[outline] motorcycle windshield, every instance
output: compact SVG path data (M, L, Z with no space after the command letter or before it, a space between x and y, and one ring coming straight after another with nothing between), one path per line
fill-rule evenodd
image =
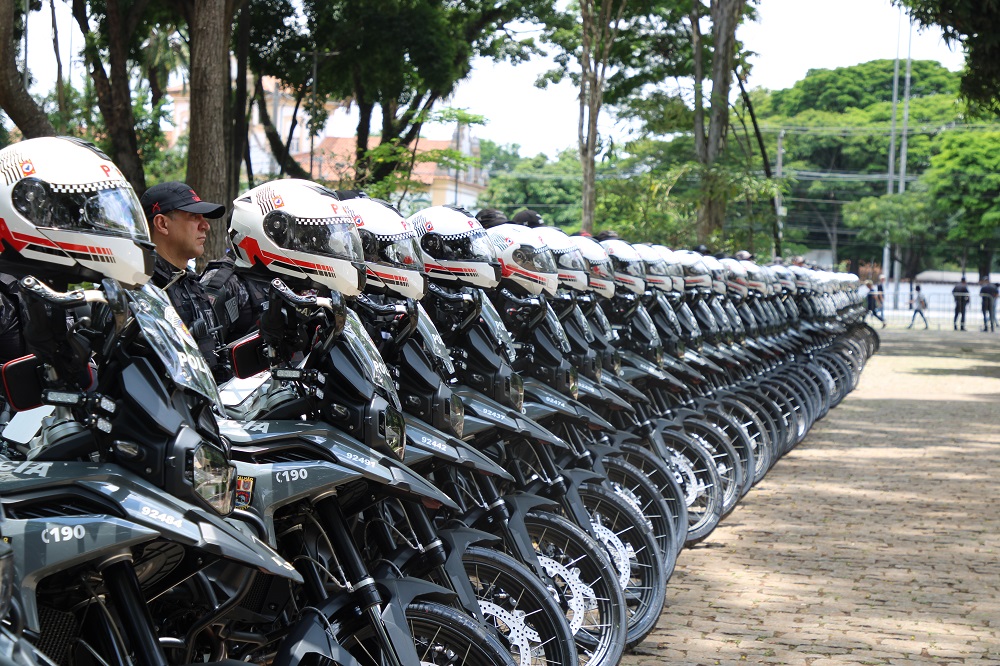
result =
M587 343L593 343L596 339L590 326L582 310L579 305L574 305L570 315L573 319L578 327L581 331L584 338Z
M679 336L683 336L684 330L678 318L676 313L670 304L665 294L659 291L656 295L657 305L669 324L673 333Z
M423 341L426 351L439 359L439 360L449 375L454 374L455 370L452 357L439 332L424 309L422 305L418 303L417 308L418 317L417 320L417 330Z
M516 352L513 339L504 324L499 313L489 298L484 291L480 290L481 301L482 305L481 313L481 317L494 339L506 353L509 362L513 364L516 360Z
M563 327L551 305L545 302L545 321L553 340L557 342L561 350L565 353L571 352L571 347L567 336Z
M168 375L175 385L191 391L205 398L218 407L221 413L225 413L216 383L208 365L189 331L163 291L150 282L140 289L126 292L131 305L133 315L145 339L161 361Z
M634 314L635 319L638 326L648 338L652 346L662 346L662 342L658 333L654 322L648 311L644 306L640 305L636 310Z
M593 321L608 340L614 342L618 340L618 333L611 324L611 320L608 319L608 315L605 314L603 308L598 307L594 309Z
M369 380L376 386L382 388L384 392L383 397L397 409L401 409L401 403L394 382L384 361L356 313L348 308L342 338L347 344L359 366Z

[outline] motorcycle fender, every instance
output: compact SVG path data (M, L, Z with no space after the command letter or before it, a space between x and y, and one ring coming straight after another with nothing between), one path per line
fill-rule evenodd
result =
M273 663L289 666L297 666L301 664L334 663L340 666L361 666L359 662L336 641L329 628L337 623L334 614L350 601L350 595L335 595L321 610L323 617L318 613L304 613L302 617L289 631L280 645ZM330 608L336 603L336 608Z
M445 545L447 559L442 566L450 578L461 581L463 577L468 577L462 557L472 543L496 543L500 538L487 532L461 526L438 530L438 536ZM459 583L455 587L455 592L462 607L482 621L484 620L481 609L477 599L470 586Z
M600 482L606 480L605 477L591 470L580 468L570 468L560 470L560 475L564 477L569 483L567 484L573 487L578 487L583 483L594 481Z
M328 493L332 489L362 478L361 474L328 462L316 461L300 461L284 463L260 464L236 462L237 476L236 511L250 511L264 518L268 543L276 545L276 535L274 531L273 516L278 509L291 503Z
M375 580L383 600L382 617L391 641L404 664L419 664L420 660L413 641L405 614L406 607L418 598L448 604L456 597L452 591L428 581L411 577L375 578Z
M19 584L26 628L36 632L41 631L35 592L40 581L55 572L127 551L133 546L156 539L160 534L153 529L112 516L95 514L82 516L58 516L41 519L6 519L3 526L4 537L13 546L15 577Z

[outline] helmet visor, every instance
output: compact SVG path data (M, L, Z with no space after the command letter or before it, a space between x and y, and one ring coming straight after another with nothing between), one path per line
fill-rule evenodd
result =
M359 230L364 252L365 261L369 262L386 264L409 270L424 272L424 254L414 233L402 234L391 236L378 236L365 229Z
M553 252L559 268L570 270L589 272L589 262L587 262L579 248L574 247L567 250L559 252Z
M522 268L531 272L556 274L558 271L553 254L547 247L539 249L527 245L523 245L512 253L512 257L517 264Z
M655 260L646 260L646 271L648 275L657 276L666 276L670 275L670 269L666 261L660 259Z
M267 236L281 248L291 251L324 256L359 262L363 260L362 244L354 221L346 217L312 218L300 218L280 210L276 210L267 214L263 222L264 230Z
M613 280L613 273L610 259L607 259L599 261L589 261L589 272L591 277L607 280Z
M148 242L150 238L146 219L135 193L127 184L101 183L88 186L66 186L50 184L36 178L24 178L14 185L11 195L13 207L37 227L102 234Z
M635 261L625 260L612 256L612 261L614 266L615 272L623 274L632 277L641 279L645 279L645 262L641 261Z
M458 235L446 236L431 231L423 235L420 242L421 248L433 258L446 261L489 262L495 260L491 242L487 233L484 229L478 228Z

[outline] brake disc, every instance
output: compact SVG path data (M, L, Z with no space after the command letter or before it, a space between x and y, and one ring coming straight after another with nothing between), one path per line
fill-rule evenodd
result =
M653 525L641 508L641 501L634 491L625 487L619 483L612 483L612 487L616 495L617 495L631 506L643 519L646 526L652 529Z
M556 580L562 580L570 590L570 596L562 595L563 600L567 603L572 614L568 619L570 627L574 635L584 626L586 612L597 607L597 600L596 595L591 587L580 580L580 570L576 568L570 568L565 566L553 559L542 555L538 555L539 562L548 576Z
M512 646L517 648L520 665L527 666L532 663L534 655L533 646L540 646L541 638L537 631L527 625L525 621L526 612L517 610L508 610L491 601L480 600L479 604L485 616L492 619L496 625L506 627L507 631L503 632L506 639Z
M612 530L600 523L599 517L592 517L593 528L596 536L610 554L614 565L618 571L618 581L622 590L627 589L631 576L630 555L633 554L631 550Z

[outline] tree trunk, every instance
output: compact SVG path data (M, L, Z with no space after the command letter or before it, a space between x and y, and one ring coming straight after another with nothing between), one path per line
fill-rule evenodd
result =
M283 141L271 120L263 87L260 76L256 76L255 95L259 118L264 130L268 145L275 159L288 175L294 178L309 179L309 174L294 160L290 156L286 150Z
M17 69L16 58L16 44L14 37L15 0L0 0L0 106L26 139L44 136L54 136L56 132L43 110L37 105L24 87L22 75Z
M62 65L58 28L55 5L55 0L50 0L50 5L52 32L52 38L56 63L56 84L57 102L59 118L60 132L65 132L65 127L68 119Z
M240 11L237 25L236 60L237 64L236 75L236 85L232 105L232 125L231 150L228 157L227 182L227 201L233 201L239 194L241 165L243 157L247 150L249 119L247 81L247 67L249 51L250 25L249 7L245 6Z
M701 7L700 0L693 0L691 15L693 61L694 69L694 138L697 161L702 164L706 164L703 91L704 69L702 42L700 27L700 11Z
M229 64L229 44L230 28L225 0L199 0L193 4L189 26L190 44L191 95L188 163L186 181L206 201L229 205L226 177L228 152L225 140L226 105L230 89ZM226 223L220 222L211 224L205 246L205 253L199 261L199 269L205 262L222 257L227 247L228 241Z
M994 248L984 245L979 248L977 265L980 281L984 279L989 280L994 256Z
M139 19L147 4L145 0L134 3L123 17L118 0L107 0L106 5L109 77L93 37L89 21L90 10L85 0L74 0L72 10L74 18L87 39L84 49L85 58L89 67L98 103L111 143L112 159L121 170L136 192L140 197L146 188L143 164L138 153L138 140L135 129L135 120L132 107L126 40L138 23Z
M736 48L735 34L744 0L711 0L711 13L713 28L712 89L710 105L709 124L703 163L709 168L704 175L708 186L703 189L703 205L699 211L697 227L698 240L702 243L707 242L711 235L723 228L727 201L724 189L719 186L719 175L710 168L724 151L729 123L729 94Z

